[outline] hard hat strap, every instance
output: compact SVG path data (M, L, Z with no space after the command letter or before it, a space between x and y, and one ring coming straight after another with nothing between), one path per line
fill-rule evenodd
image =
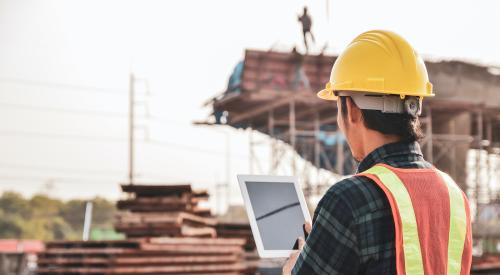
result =
M421 114L421 109L422 100L418 97L411 96L407 96L403 99L398 95L385 95L370 93L363 93L355 92L357 93L347 92L337 92L338 96L348 96L352 98L354 102L360 109L369 110L378 110L384 113L407 113L415 117Z

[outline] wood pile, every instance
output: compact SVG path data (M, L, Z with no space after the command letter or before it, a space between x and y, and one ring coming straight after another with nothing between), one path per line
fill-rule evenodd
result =
M184 236L215 237L216 233L214 227L217 221L210 217L210 209L199 206L199 203L208 200L208 193L204 191L193 191L190 185L122 185L122 190L129 194L129 199L117 201L117 205L118 209L126 211L117 216L115 223L115 229L130 238L161 236Z
M39 254L37 274L239 274L252 273L242 261L244 251L242 247L246 240L233 239L168 237L118 241L92 241L48 242L46 252Z
M255 243L249 223L244 223L222 222L217 222L217 224L215 225L217 236L224 238L242 238L246 240L245 245L245 251L253 251L255 248Z
M492 274L490 275L496 274L496 275L500 274L500 254L483 254L481 257L473 256L472 263L471 274Z
M46 243L46 250L39 255L37 274L180 274L213 274L230 275L255 274L257 267L254 262L247 262L245 249L249 249L249 229L242 225L219 224L216 219L210 216L210 210L198 205L209 198L207 192L193 191L190 185L122 185L122 190L128 194L128 199L117 201L117 207L124 211L116 217L114 229L125 234L128 239L120 241L59 241ZM241 234L237 233L241 227Z

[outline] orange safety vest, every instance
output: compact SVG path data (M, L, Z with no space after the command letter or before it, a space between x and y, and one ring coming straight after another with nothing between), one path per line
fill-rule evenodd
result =
M384 192L390 204L395 226L396 264L397 274L420 275L461 275L470 274L470 270L472 258L472 242L469 205L465 195L451 178L447 174L436 169L408 169L396 168L383 164L378 164L358 175L372 179Z

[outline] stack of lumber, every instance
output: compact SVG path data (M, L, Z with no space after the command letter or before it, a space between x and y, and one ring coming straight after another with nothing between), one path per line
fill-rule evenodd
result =
M119 241L96 241L48 242L46 251L39 255L37 274L253 274L256 270L250 270L242 260L244 251L242 247L246 240L238 239L194 238L178 238L165 237Z
M236 234L237 228L221 226L210 214L209 209L201 207L199 203L208 199L207 192L193 191L190 185L122 185L122 190L127 194L128 198L117 202L117 206L122 212L117 216L114 224L117 231L125 234L128 239L121 241L63 241L47 243L45 252L39 255L37 274L199 274L217 274L228 275L255 274L257 267L255 263L246 261L245 251L248 241L246 233L241 235ZM222 229L223 237L218 237L218 229Z
M115 227L116 231L125 233L127 237L132 238L141 237L164 236L184 236L215 237L216 235L216 231L213 227L216 223L215 219L197 216L186 212L144 213L125 212L116 216Z
M481 257L473 256L472 263L471 274L500 274L500 254L483 254Z
M210 216L210 210L206 208L200 208L197 203L208 200L208 193L205 191L193 191L188 183L184 185L122 185L122 190L126 193L128 193L131 198L126 200L120 200L117 204L118 209L127 210L134 212L147 212L170 211L181 211L188 212L202 216Z
M117 201L117 207L124 212L117 216L115 223L115 229L130 238L160 236L195 236L216 237L216 232L214 228L216 222L214 219L210 218L210 210L199 206L199 203L208 199L208 193L204 191L193 191L190 185L122 185L122 190L129 194L129 199Z

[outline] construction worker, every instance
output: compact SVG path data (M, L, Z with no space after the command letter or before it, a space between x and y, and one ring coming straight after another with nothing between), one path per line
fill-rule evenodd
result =
M310 88L310 83L303 66L304 60L304 56L299 52L298 51L296 47L293 47L292 52L292 60L295 67L295 71L294 78L292 82L292 89L297 91L302 83L304 89L309 90Z
M311 30L312 24L312 20L309 14L308 13L308 8L304 7L302 16L298 16L298 21L301 22L302 26L303 38L306 49L306 53L310 52L309 51L309 46L307 40L307 34L311 35L312 42L315 43L315 39L313 34Z
M393 32L376 30L366 32L355 38L338 58L333 66L329 83L317 95L323 99L336 101L338 111L337 120L338 126L345 135L354 158L359 161L358 174L343 180L332 186L318 204L313 217L313 224L305 226L309 234L306 240L299 240L299 252L292 254L283 267L283 274L389 274L464 275L470 272L472 249L470 215L467 198L451 178L424 160L418 141L422 136L418 118L422 108L422 99L434 95L424 63L407 41Z

